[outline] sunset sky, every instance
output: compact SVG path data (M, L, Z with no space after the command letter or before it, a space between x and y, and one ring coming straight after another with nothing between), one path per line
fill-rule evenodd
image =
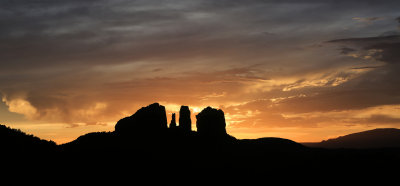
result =
M166 106L169 120L172 112L178 112L180 105L188 105L192 110L192 117L208 105L225 111L228 133L238 138L281 137L300 142L314 142L351 133L377 128L400 128L400 0L212 0L70 0L66 1L44 0L0 0L0 123L61 144L72 140L85 133L99 131L113 131L115 123L121 118L131 115L139 108L157 102ZM195 130L195 118L192 126Z

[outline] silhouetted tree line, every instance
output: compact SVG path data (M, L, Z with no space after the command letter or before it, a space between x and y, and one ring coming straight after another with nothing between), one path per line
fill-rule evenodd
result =
M55 142L41 139L33 135L25 133L18 129L13 129L8 127L4 125L0 125L0 149L3 154L11 153L12 154L24 152L27 153L45 153L43 152L50 153L56 151L58 147Z

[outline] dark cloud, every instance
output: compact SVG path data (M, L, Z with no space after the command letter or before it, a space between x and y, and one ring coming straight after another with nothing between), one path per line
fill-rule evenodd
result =
M345 47L344 47L339 50L341 50L341 54L345 54L345 55L355 51L357 50L351 48Z
M379 87L368 89L361 89L361 87L354 87L351 89L345 90L341 90L337 88L327 91L323 91L319 90L317 95L312 95L308 97L302 97L290 98L284 102L283 102L276 106L283 112L299 113L316 112L322 112L337 111L350 110L361 109L381 105L399 104L400 100L397 95L400 91L398 88L385 88Z
M390 116L377 114L375 114L367 118L361 119L362 120L358 122L360 122L368 124L400 124L400 118L395 118Z
M354 67L350 69L354 69L357 70L370 69L375 69L383 66L363 66L361 67Z
M115 1L115 2L96 0L82 2L73 0L65 2L57 1L1 1L0 37L2 53L0 60L6 62L9 69L23 70L26 65L31 64L29 68L42 68L51 66L55 68L77 66L85 66L89 67L99 64L111 64L133 62L141 60L184 60L190 57L206 56L219 58L233 55L232 58L260 57L260 53L270 50L271 46L277 47L280 43L288 44L294 40L298 40L314 34L305 28L323 27L327 22L335 21L337 15L323 13L332 7L333 1L219 1L215 2L193 1ZM275 33L275 39L285 37L283 41L268 40L266 44L265 29L270 33ZM348 4L341 1L337 6L345 9ZM345 14L350 7L336 14ZM365 6L363 2L358 6Z
M378 43L373 45L369 46L366 47L367 50L377 50L381 51L378 57L376 57L377 59L388 63L395 64L399 64L400 62L400 54L398 51L398 50L400 47L400 37L395 38L397 39L393 38L394 42L387 43L385 42Z
M400 35L393 35L389 36L383 36L363 38L353 38L334 40L328 42L339 43L343 43L348 45L359 46L364 50L374 51L373 56L371 57L373 57L377 60L385 62L389 64L395 64L399 63L400 55L397 51L400 46ZM390 66L391 69L394 66Z
M296 97L288 99L279 105L282 111L302 112L334 111L360 109L376 106L385 105L400 104L400 99L398 96L400 93L400 88L398 85L400 81L398 77L400 73L400 64L399 66L400 57L398 52L400 41L400 36L384 36L380 37L350 38L328 41L346 46L341 49L343 54L347 54L348 49L343 53L343 48L359 47L362 50L369 52L373 51L370 57L378 61L384 62L384 65L364 66L351 68L357 70L371 70L359 76L338 86L328 87L305 88L301 91L306 92L314 91L314 95L303 97Z
M356 45L368 46L372 44L381 43L390 43L394 41L398 41L400 39L400 35L391 35L389 36L384 36L366 37L357 37L353 38L337 39L328 41L326 42L337 43L344 43Z

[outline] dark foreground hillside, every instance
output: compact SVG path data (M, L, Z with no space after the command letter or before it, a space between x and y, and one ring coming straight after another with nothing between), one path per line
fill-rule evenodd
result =
M337 149L311 148L287 139L277 138L263 138L251 140L239 140L226 133L226 125L223 111L208 107L196 116L197 132L191 130L190 112L185 106L180 118L185 127L176 126L175 116L169 126L166 120L165 107L156 103L141 109L131 116L122 119L115 125L115 131L109 132L98 132L86 134L69 143L58 145L4 126L0 127L1 137L0 146L3 155L13 162L12 168L30 168L34 167L38 170L45 170L53 172L71 170L76 174L104 174L111 175L128 174L128 178L144 174L148 176L157 175L169 175L173 177L181 175L232 175L240 176L251 175L292 174L319 174L329 171L338 171L339 174L364 171L368 172L390 170L399 166L400 148L362 149Z

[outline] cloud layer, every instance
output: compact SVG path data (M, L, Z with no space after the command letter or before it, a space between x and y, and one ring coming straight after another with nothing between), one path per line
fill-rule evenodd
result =
M376 108L382 108L388 112L395 111L400 103L399 73L400 69L398 49L400 45L399 15L400 1L318 1L314 0L294 1L289 0L279 1L224 1L129 1L125 0L115 1L94 0L86 1L52 1L48 0L34 1L22 0L0 2L0 74L0 90L3 104L10 112L22 114L31 122L62 123L68 127L79 128L87 126L109 127L120 118L131 114L139 108L153 102L159 102L169 105L190 105L197 109L210 105L222 108L226 113L231 131L245 131L250 128L256 128L260 131L276 128L320 128L335 126L398 126L400 116L378 112ZM316 139L308 136L298 137L299 140Z

